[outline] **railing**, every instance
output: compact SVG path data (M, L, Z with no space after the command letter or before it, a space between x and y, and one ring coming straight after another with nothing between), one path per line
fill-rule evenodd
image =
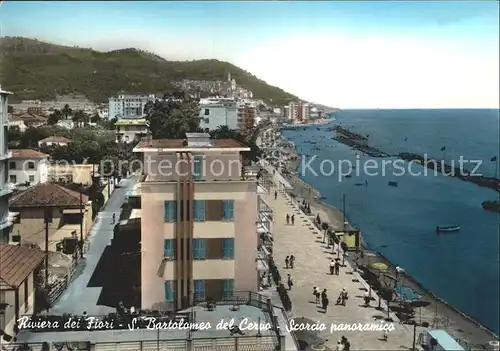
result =
M177 340L166 340L144 341L139 340L123 342L100 342L93 345L89 342L55 342L33 343L12 343L3 347L1 351L46 351L105 351L161 351L165 350L172 351L212 351L216 350L225 351L275 351L277 346L276 336L272 335L264 335L260 336L250 335L243 335L239 336L219 336L212 338L189 338Z

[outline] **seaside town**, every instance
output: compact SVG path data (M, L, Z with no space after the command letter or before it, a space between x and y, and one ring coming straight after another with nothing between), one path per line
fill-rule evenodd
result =
M338 108L307 101L276 88L234 66L214 60L193 61L197 70L179 66L163 77L155 63L173 64L143 50L127 49L98 53L85 48L54 45L28 38L8 38L4 47L21 73L57 58L54 71L33 69L40 74L29 83L0 74L0 173L0 351L138 351L191 351L406 350L500 350L496 333L421 285L406 267L399 266L365 241L367 235L345 212L350 193L334 193L343 203L338 208L326 203L324 195L300 176L301 161L320 152L318 140L304 140L310 147L307 154L285 135L322 131L321 137L350 152L376 158L396 158L441 172L459 169L443 162L432 166L424 156L408 152L391 153L372 143L371 138L337 121ZM69 76L58 76L60 61L78 70L89 56L111 60L87 77L67 83ZM461 170L452 177L498 192L500 185L497 176L474 176ZM134 60L153 62L151 72L132 64L126 78L116 78L113 64L120 67ZM478 208L497 213L500 202L487 199ZM458 225L432 228L432 234L460 231ZM369 181L353 182L353 189L366 189ZM384 180L384 185L394 191L399 182ZM150 80L139 81L136 75L156 77ZM498 163L497 156L491 156L491 164Z
M226 82L188 81L179 82L179 92L157 97L151 94L110 96L108 105L96 105L81 96L65 96L56 101L26 101L10 104L8 87L2 87L2 122L9 127L2 131L2 230L0 277L2 284L2 348L8 350L100 350L241 349L245 350L360 349L403 349L432 348L434 343L455 343L452 349L474 349L495 339L493 335L439 300L421 290L403 270L365 248L360 228L351 227L341 212L320 202L321 195L294 175L299 158L292 144L281 136L280 128L307 128L328 123L328 115L309 103L299 101L276 107L252 98L252 92L239 87L229 73ZM162 175L155 167L118 168L116 154L124 160L190 162L188 175ZM241 168L218 173L199 159L220 160L228 169L233 160L244 160ZM187 116L196 128L178 128L169 117L194 107L195 114ZM99 154L97 149L111 149L108 154ZM111 144L98 136L112 136ZM210 97L200 98L200 92L210 93ZM231 321L221 328L220 320ZM127 330L134 319L134 331Z

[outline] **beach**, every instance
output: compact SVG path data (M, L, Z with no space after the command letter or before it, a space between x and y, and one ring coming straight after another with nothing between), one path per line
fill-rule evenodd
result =
M429 328L418 327L419 333L426 329L444 329L458 341L466 349L483 349L491 340L498 340L497 336L492 332L450 305L428 290L412 278L410 274L405 274L404 285L418 292L427 306L416 309L415 320L419 323L425 322L429 323ZM299 199L303 199L310 204L311 210L314 216L319 215L323 223L328 222L332 228L341 231L344 225L344 215L342 211L321 201L321 194L312 186L301 180L296 173L300 160L295 149L292 146L282 149L291 156L286 163L287 173L287 178L293 188L288 191ZM385 262L389 267L387 274L395 274L396 266L379 253L374 252L366 255L361 260L356 253L349 253L347 259L353 266L376 262ZM362 251L370 252L370 248L363 243ZM362 234L364 228L359 228Z

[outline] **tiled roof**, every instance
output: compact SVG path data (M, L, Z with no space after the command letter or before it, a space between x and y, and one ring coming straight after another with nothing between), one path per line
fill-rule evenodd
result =
M71 140L61 136L50 136L48 137L43 139L38 142L45 143L49 142L56 143L67 143L71 142Z
M181 148L185 147L184 144L185 139L158 139L154 140L146 141L142 141L134 148ZM231 139L216 139L210 141L214 142L213 148L241 148L246 146L235 140Z
M45 255L42 251L23 246L17 246L5 244L0 244L0 290L5 290L18 288L30 274L32 272L39 266L44 259Z
M50 155L31 149L11 149L12 154L12 158L38 158L47 157Z
M12 114L8 114L8 120L13 122L16 121L23 121L22 118L19 117L19 116Z
M80 193L58 185L50 183L45 183L41 184L38 184L31 187L19 194L12 197L8 206L15 208L30 207L76 207L80 206ZM83 204L87 203L89 199L87 195L82 195L82 200Z
M47 121L47 118L42 116L30 114L26 113L18 116L21 120L28 122L40 122L42 123Z

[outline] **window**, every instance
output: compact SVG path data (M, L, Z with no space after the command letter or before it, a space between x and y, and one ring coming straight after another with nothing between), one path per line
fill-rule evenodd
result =
M233 297L234 289L234 280L230 279L225 279L227 280L222 280L222 295L223 299L230 299Z
M175 222L177 218L177 205L176 201L165 201L164 204L164 221L167 222Z
M203 119L203 121L204 124L209 124L210 122L211 121L207 118Z
M11 161L10 163L9 161L9 169L16 169L16 163L15 161Z
M193 239L193 259L205 259L206 257L206 239Z
M34 175L29 175L29 182L32 183L36 180L35 179Z
M194 280L194 285L195 299L197 299L201 300L205 299L205 282L202 280Z
M206 116L208 116L210 114L210 110L209 109L205 109L204 114Z
M165 296L165 300L168 302L173 302L175 299L175 282L173 281L165 281L164 284Z
M15 184L17 183L17 179L16 175L10 175L9 178L9 182Z
M234 219L234 200L222 200L222 220L225 221L233 221Z
M193 179L195 180L199 180L202 178L203 172L203 157L201 156L194 156L193 161Z
M166 258L170 260L174 260L175 259L176 247L176 240L174 239L165 239L164 242L164 258Z
M28 161L28 169L35 169L35 163L30 161L29 163Z
M222 239L222 258L225 259L234 259L234 238L226 238Z
M197 222L203 222L206 220L205 201L203 200L194 200L193 210L194 214L194 221Z

